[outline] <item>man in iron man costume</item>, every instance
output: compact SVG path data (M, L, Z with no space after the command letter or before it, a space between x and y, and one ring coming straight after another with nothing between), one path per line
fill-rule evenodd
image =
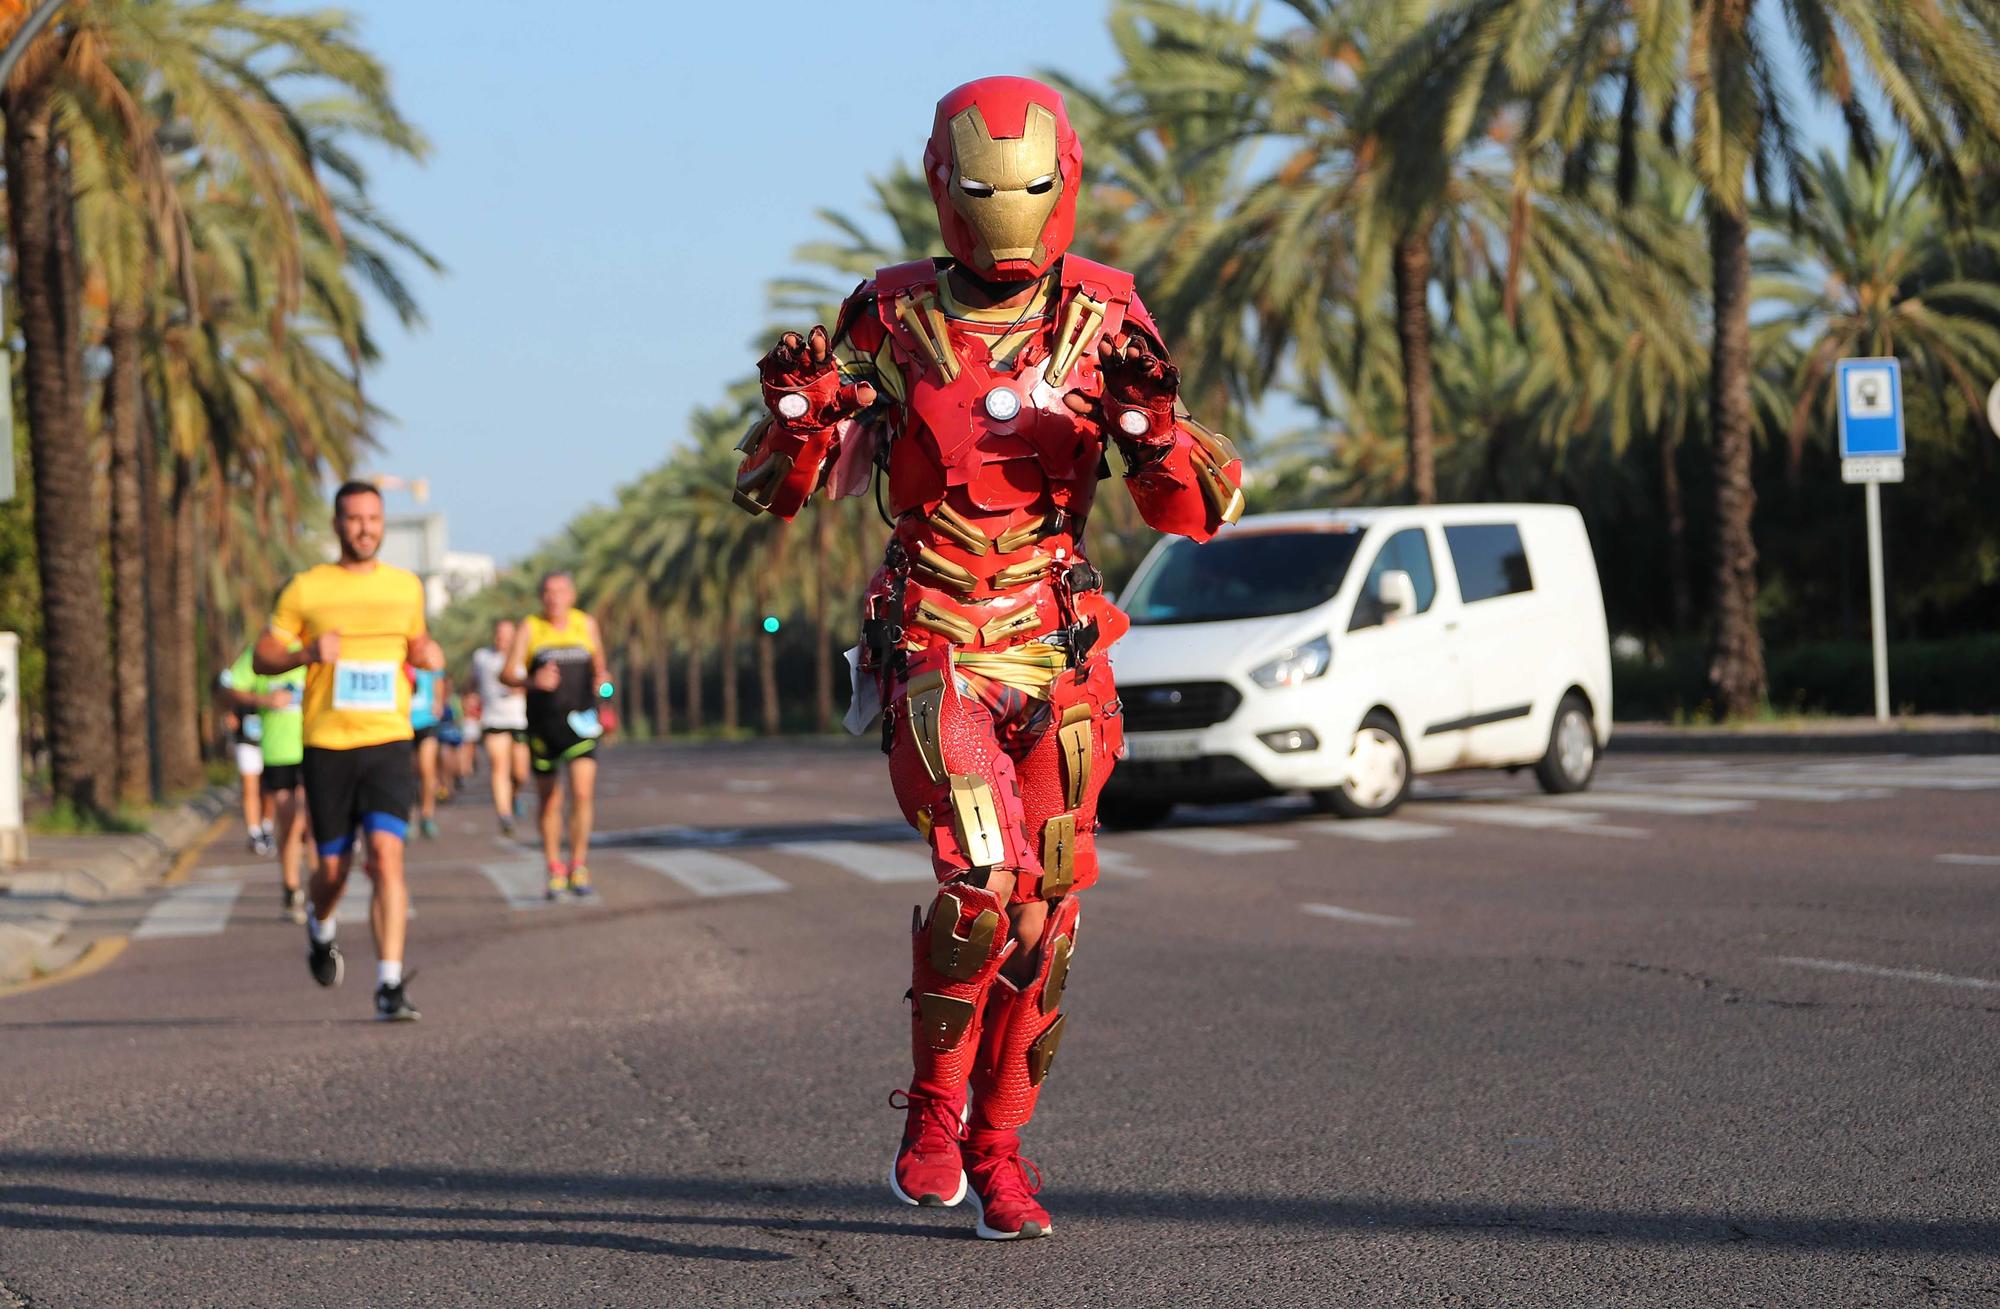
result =
M861 662L879 686L892 783L904 815L931 844L940 891L913 928L913 1078L895 1105L908 1111L889 1184L905 1204L955 1205L972 1192L981 1238L1011 1239L1051 1233L1034 1166L1021 1158L1018 1130L1029 1120L1064 1029L1059 1008L1077 935L1080 893L1096 882L1096 799L1122 747L1121 715L1105 651L1128 627L1082 550L1083 529L1114 441L1140 513L1156 529L1205 541L1241 511L1240 463L1227 441L1192 420L1178 402L1178 376L1127 274L1069 254L1081 181L1081 149L1056 90L1027 78L987 77L957 88L940 100L923 162L950 257L884 268L846 299L833 332L788 333L759 363L767 416L746 436L736 498L744 508L790 520L817 488L855 495L886 467L895 531L867 595Z

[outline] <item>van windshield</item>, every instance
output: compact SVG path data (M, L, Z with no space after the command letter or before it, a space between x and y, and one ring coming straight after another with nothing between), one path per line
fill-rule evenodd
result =
M1120 601L1135 625L1157 625L1235 620L1299 612L1328 601L1339 590L1363 533L1353 530L1229 533L1201 546L1184 539L1173 542Z

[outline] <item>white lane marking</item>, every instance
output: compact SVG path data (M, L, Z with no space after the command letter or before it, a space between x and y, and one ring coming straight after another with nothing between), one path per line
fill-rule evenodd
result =
M1221 828L1189 828L1145 833L1150 839L1210 854L1227 855L1274 853L1298 848L1295 840Z
M1593 790L1589 793L1551 796L1538 803L1566 808L1588 809L1592 808L1675 816L1698 816L1745 811L1755 808L1753 801L1693 796L1661 795Z
M791 842L774 845L775 850L834 866L873 882L884 883L931 883L937 880L931 858L918 847L903 847L847 841L822 841L818 842Z
M190 883L175 887L151 908L133 934L133 939L146 939L214 935L224 929L243 884L238 881Z
M1439 838L1452 834L1453 829L1443 825L1390 818L1314 821L1298 824L1305 830L1337 837L1380 843Z
M2000 866L2000 855L1963 853L1944 853L1936 856L1936 861L1947 864L1971 866Z
M742 793L765 793L775 789L776 782L766 779L729 779L724 782L724 789L731 792Z
M1835 803L1853 800L1886 798L1890 793L1887 788L1790 785L1758 782L1734 778L1721 778L1712 781L1636 782L1608 781L1601 784L1603 790L1624 793L1646 793L1821 803Z
M276 882L279 878L279 871L274 860L253 864L220 865L194 869L190 880L208 881L243 880L255 878L261 875L270 875ZM309 875L311 860L302 860L302 871Z
M697 896L710 897L781 892L791 889L788 883L744 861L709 851L689 849L669 851L624 851L627 857L672 879Z
M1416 925L1414 919L1363 912L1325 904L1307 903L1301 905L1301 910L1307 914L1359 924L1386 927L1408 927Z
M490 881L501 894L509 908L517 911L553 907L557 904L602 905L602 896L583 898L564 896L556 902L546 898L547 870L543 862L518 860L477 865L478 871Z
M1968 989L2000 991L2000 981L1950 975L1928 970L1895 968L1853 962L1802 957L1772 957L1774 962L1822 971L1849 973L1893 979L1951 986Z
M1968 775L1962 772L1916 767L1886 769L1855 765L1821 765L1802 770L1793 778L1810 784L1820 779L1851 786L1874 786L1901 789L1946 790L1979 790L2000 788L2000 776Z
M1150 871L1137 865L1134 854L1126 850L1108 848L1100 841L1096 849L1100 873L1104 875L1132 879L1141 879L1151 876Z
M1450 817L1459 821L1572 834L1637 839L1651 835L1646 829L1603 824L1598 813L1549 808L1542 806L1477 802L1466 802L1445 806L1421 806L1422 811L1432 817Z

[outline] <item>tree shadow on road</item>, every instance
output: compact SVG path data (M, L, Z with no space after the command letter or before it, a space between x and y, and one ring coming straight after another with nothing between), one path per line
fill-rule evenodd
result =
M0 1152L0 1172L18 1184L0 1188L0 1230L57 1228L124 1235L571 1245L719 1260L770 1261L792 1256L746 1248L683 1243L644 1236L557 1230L565 1223L735 1228L773 1233L836 1233L963 1240L963 1230L842 1215L880 1212L886 1199L879 1186L749 1178L608 1176L586 1173L522 1172L430 1166L372 1167L272 1160L125 1157L26 1151ZM1544 1240L1591 1240L1688 1249L1748 1243L1807 1252L1904 1252L1986 1254L2000 1253L2000 1220L1939 1220L1923 1216L1801 1215L1748 1211L1714 1212L1391 1198L1065 1188L1062 1208L1107 1219L1381 1233L1488 1231ZM309 1189L311 1193L392 1193L397 1199L301 1202L123 1194L75 1189L54 1179L121 1178L170 1183ZM417 1220L431 1227L273 1224L225 1220L251 1218ZM537 1204L598 1205L599 1209L482 1207L470 1199L479 1196L531 1196ZM66 1216L50 1210L172 1211L181 1221ZM516 1223L508 1231L441 1227L437 1223ZM737 1212L661 1212L668 1205L691 1205ZM51 1181L23 1183L36 1173Z

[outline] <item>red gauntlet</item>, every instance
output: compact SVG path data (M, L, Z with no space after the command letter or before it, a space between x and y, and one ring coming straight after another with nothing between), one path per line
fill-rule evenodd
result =
M842 383L825 328L816 326L806 338L788 332L758 364L763 398L771 416L751 429L740 448L746 455L738 473L734 503L752 514L768 511L785 520L794 517L819 484L836 442L839 422L873 403L876 391L866 383Z

